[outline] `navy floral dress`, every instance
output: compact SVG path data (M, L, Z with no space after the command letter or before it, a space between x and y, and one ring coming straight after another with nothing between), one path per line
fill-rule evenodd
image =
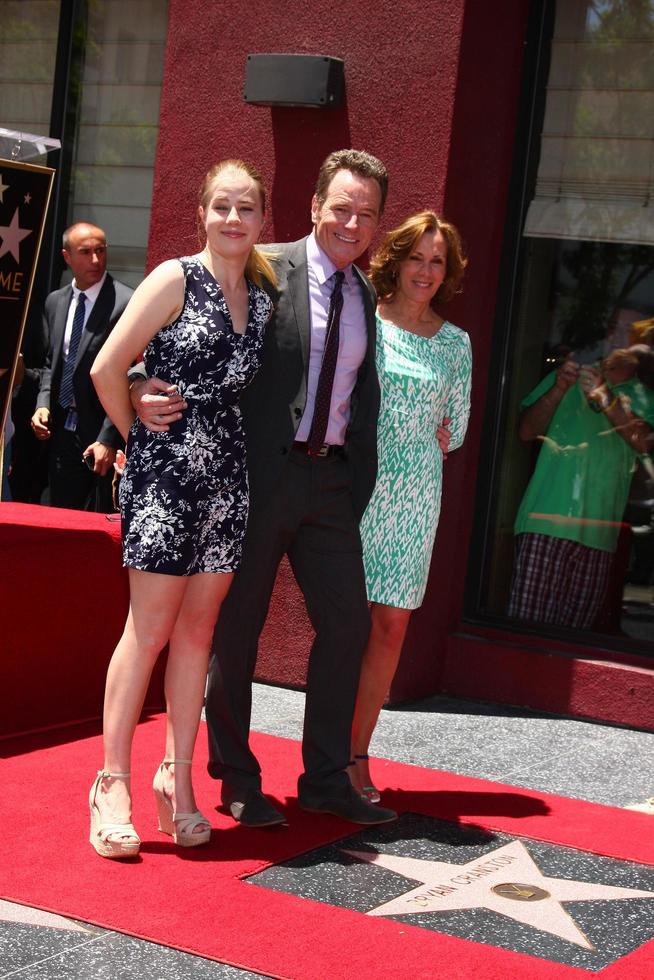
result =
M248 487L244 439L238 402L241 390L249 384L260 366L265 328L273 303L264 291L248 281L249 313L245 334L236 333L220 286L197 256L180 258L185 278L184 306L179 318L156 333L143 354L148 376L156 376L177 385L188 406L182 419L172 424L168 432L152 433L137 419L130 432L127 447L127 461L119 492L122 515L123 558L125 566L157 573L188 576L201 572L227 573L238 569L248 513Z

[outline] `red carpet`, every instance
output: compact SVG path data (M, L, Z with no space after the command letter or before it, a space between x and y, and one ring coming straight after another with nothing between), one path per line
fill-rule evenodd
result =
M249 874L352 833L354 826L331 817L307 815L297 808L295 782L301 765L298 743L256 734L252 740L265 769L265 789L286 808L292 825L287 831L244 830L215 810L218 784L206 777L204 731L200 735L195 773L197 801L217 829L209 847L187 852L177 851L170 840L156 832L154 804L149 786L163 747L163 720L157 716L138 726L133 758L135 823L143 839L142 859L135 863L109 862L96 856L88 843L87 790L101 761L101 739L90 726L2 741L3 828L0 837L0 898L30 905L276 977L309 980L371 980L390 973L397 980L424 978L503 978L511 974L540 978L600 977L605 980L654 976L654 941L600 971L594 973L344 909L264 889L238 880ZM402 788L385 792L385 801L398 808L654 866L654 841L652 817L411 766L378 763L381 786Z

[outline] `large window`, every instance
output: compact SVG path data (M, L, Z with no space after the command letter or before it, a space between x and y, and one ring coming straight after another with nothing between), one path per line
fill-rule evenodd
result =
M487 490L484 564L476 589L477 609L497 621L556 635L604 634L608 643L654 653L654 110L654 0L560 0L556 5L542 120L532 152L533 186L523 208L518 278L501 376L492 483Z
M80 86L76 96L77 115L74 137L74 153L68 209L68 223L80 220L90 220L105 230L110 248L110 268L113 275L133 286L141 280L146 260L153 173L158 128L159 104L167 26L167 3L162 0L90 0L85 41L79 68Z
M59 286L61 272L65 281L67 273L58 257L61 233L66 225L82 219L94 222L106 231L110 249L109 269L116 277L134 286L142 279L145 266L167 24L168 0L0 0L0 127L60 138L63 148L48 161L58 172L57 187L43 252L50 254L48 282L41 291Z
M61 255L62 233L67 226L80 220L95 223L105 230L108 243L108 270L118 279L135 286L142 280L145 269L168 13L168 0L0 0L0 128L51 137L61 143L59 150L31 161L50 165L57 171L22 342L26 374L12 401L13 422L11 492L15 500L39 503L47 478L47 444L37 443L30 427L48 344L43 334L41 311L46 295L71 278ZM9 155L15 146L13 139L4 140L0 152Z
M49 131L60 9L60 0L0 0L0 127L48 136Z

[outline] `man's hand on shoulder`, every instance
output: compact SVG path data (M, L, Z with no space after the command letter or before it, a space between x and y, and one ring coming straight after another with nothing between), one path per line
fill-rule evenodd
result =
M143 424L149 431L156 432L168 431L170 424L182 418L183 410L187 409L187 404L177 390L177 386L155 377L141 380L137 379L130 384L130 397L134 410Z

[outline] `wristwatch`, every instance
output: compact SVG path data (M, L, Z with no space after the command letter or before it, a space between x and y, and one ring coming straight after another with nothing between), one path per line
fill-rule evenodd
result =
M141 362L138 364L133 366L128 370L127 375L128 382L130 387L134 382L147 380L147 374L143 363Z

